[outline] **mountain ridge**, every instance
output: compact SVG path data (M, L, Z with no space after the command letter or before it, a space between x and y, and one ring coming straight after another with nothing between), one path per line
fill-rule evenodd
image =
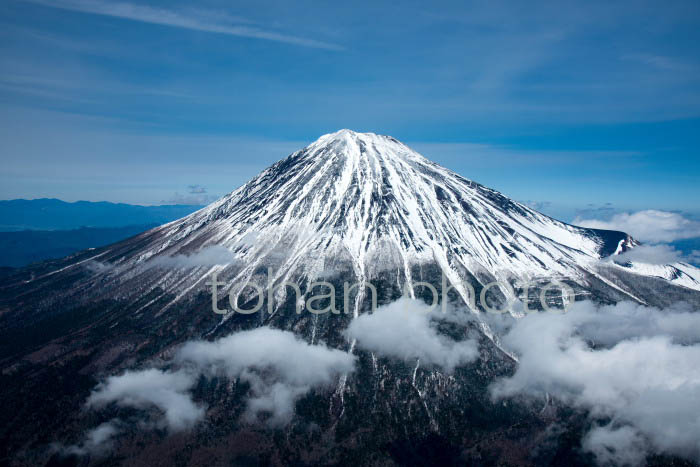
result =
M13 410L0 413L0 459L13 457L18 465L33 465L50 460L49 443L76 444L88 432L116 415L127 420L134 413L112 407L103 412L85 411L85 402L109 377L144 368L157 375L167 371L171 357L192 340L211 343L262 327L291 334L305 346L324 346L358 357L355 372L334 378L331 387L316 388L295 402L292 423L281 432L239 420L246 406L247 383L219 375L189 381L194 395L208 406L207 422L186 433L144 432L137 423L120 436L112 462L120 458L197 463L220 449L229 462L270 461L260 446L282 463L388 463L406 446L438 445L474 461L528 464L525 453L540 448L566 465L585 465L576 441L564 441L561 448L540 447L555 423L580 429L580 415L549 401L541 412L519 402L494 403L486 390L493 379L514 373L516 362L500 345L481 303L471 307L467 284L479 295L493 281L517 285L519 279L542 280L534 290L513 289L524 302L538 298L544 284L555 278L573 288L576 299L608 304L628 300L658 306L683 300L700 305L700 293L691 287L698 270L688 265L661 265L639 272L609 259L638 243L625 233L582 228L559 222L427 160L393 138L345 131L327 135L268 168L243 186L198 211L117 243L7 273L0 287L0 394ZM378 305L387 306L411 293L416 300L430 301L414 284L425 282L452 288L445 295L455 311L438 328L455 341L473 340L481 358L455 367L453 373L420 362L383 357L357 346L344 330L371 311L371 296L361 286L348 297L349 307L336 314L299 313L298 305L312 295L315 279L334 284L338 303L343 303L343 282L375 285ZM252 284L262 287L262 312L215 314L212 307L250 309L257 299ZM300 454L298 447L320 442L323 449ZM279 286L286 281L298 284L301 297ZM490 296L496 306L508 301L508 291ZM217 297L209 287L215 276L223 285Z
M22 199L0 200L0 231L40 230L69 230L84 227L105 228L124 227L131 225L161 224L182 217L202 207L198 205L166 204L157 206L150 206L122 203L82 201L69 202L54 198L41 198L37 199Z
M294 243L294 229L310 230L318 250L346 250L356 258L364 255L379 242L389 242L402 258L425 260L438 258L445 271L455 255L461 268L474 256L479 264L475 269L486 269L493 277L499 274L496 268L546 275L559 274L577 275L582 264L594 263L631 245L632 239L625 233L581 228L552 219L475 182L466 179L433 163L391 137L341 130L324 136L304 149L275 164L238 189L187 218L162 228L170 235L180 236L175 230L183 229L189 233L207 223L223 224L210 228L211 243L222 244L236 251L244 262L250 263L250 246L237 237L254 236L258 244L263 240L274 243L279 235ZM249 218L264 204L265 221ZM556 236L546 245L541 244L540 238ZM444 245L465 250L461 252L446 251ZM308 242L300 242L298 248L310 249ZM259 232L266 229L274 231L266 237ZM324 251L316 251L317 259L324 256ZM586 272L596 274L592 265ZM324 243L323 238L331 238L329 245ZM691 277L687 284L696 284ZM410 269L404 260L404 269ZM303 264L309 270L313 265Z

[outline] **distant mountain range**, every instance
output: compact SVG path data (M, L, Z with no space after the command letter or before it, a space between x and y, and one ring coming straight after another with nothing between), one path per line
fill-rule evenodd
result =
M82 227L101 228L108 228L141 225L159 225L185 216L201 208L197 205L173 205L145 206L120 203L80 201L74 202L67 202L57 199L42 198L30 200L20 199L0 201L0 231L43 230L64 230L77 229Z
M21 267L35 262L63 257L81 250L99 247L122 240L157 226L185 216L201 208L197 205L176 205L144 206L119 203L78 201L73 203L49 198L30 200L20 199L0 201L0 267Z

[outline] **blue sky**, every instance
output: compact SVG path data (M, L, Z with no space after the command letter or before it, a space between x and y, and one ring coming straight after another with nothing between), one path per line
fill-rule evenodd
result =
M700 182L700 1L502 2L301 2L274 1L125 3L102 0L6 0L0 6L0 199L50 197L152 204L206 200L233 190L263 168L324 134L342 128L392 135L454 171L565 219L582 210L655 208L699 214Z

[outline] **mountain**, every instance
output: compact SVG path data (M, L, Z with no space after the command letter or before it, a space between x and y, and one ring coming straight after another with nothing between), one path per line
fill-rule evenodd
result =
M544 293L553 280L571 287L576 298L611 304L624 300L660 306L682 300L700 304L700 272L688 264L643 266L614 258L640 244L625 233L582 228L562 223L437 165L390 137L342 130L326 136L268 168L245 185L201 210L118 243L4 274L0 294L0 393L10 410L0 415L2 459L23 466L47 461L164 464L316 464L347 463L419 464L438 455L445 463L528 464L534 454L559 465L581 465L590 461L576 449L577 440L565 439L557 446L537 445L558 425L581 431L580 414L562 407L534 412L525 402L493 403L486 388L495 377L511 374L517 362L502 349L485 312L485 305L499 306L518 295L536 309L540 291L551 304L566 305L566 298ZM261 328L288 331L316 350L322 345L357 358L355 372L330 376L323 387L299 390L305 381L296 381L293 417L286 427L269 427L244 418L247 391L280 389L280 384L261 384L247 372L234 379L215 372L189 381L193 393L207 408L207 421L190 430L171 434L160 425L129 423L106 460L71 451L57 454L47 446L78 444L85 432L104 422L105 413L84 410L96 387L109 388L109 377L131 370L158 367L167 372L182 354L183 344L201 339L219 346L226 338ZM476 339L482 358L447 370L418 361L407 362L362 349L345 331L371 307L372 295L365 285L374 285L379 306L387 306L406 294L427 300L429 288L420 283L433 284L458 313L440 325L441 332L455 339ZM338 315L301 312L321 280L335 287L335 296L322 299L323 304L339 303ZM257 302L264 305L261 312L217 314L211 308L249 310ZM134 421L132 410L111 406L109 416ZM220 284L216 301L208 285L216 278ZM496 281L507 286L486 294L487 285ZM296 297L284 283L298 284L302 297ZM488 299L472 304L470 289ZM359 285L345 296L345 283ZM258 346L273 345L265 339L253 342ZM266 292L259 302L255 286ZM201 342L188 350L209 348Z
M201 208L201 206L181 205L145 206L118 203L80 201L74 202L65 202L60 199L28 199L0 200L0 231L43 230L62 230L77 229L82 227L105 228L124 227L132 225L149 225L160 224L177 219Z

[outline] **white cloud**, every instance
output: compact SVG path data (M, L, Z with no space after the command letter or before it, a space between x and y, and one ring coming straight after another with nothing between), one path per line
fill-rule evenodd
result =
M28 0L28 1L50 7L81 12L127 19L141 22L194 30L274 41L308 47L332 50L342 50L341 46L335 44L268 31L242 23L247 21L240 18L231 17L221 12L215 12L197 9L191 9L179 11L130 3L99 0L65 0L57 2L42 0Z
M86 446L88 449L92 448L96 448L103 445L108 442L118 433L119 429L115 422L105 422L87 433Z
M201 341L187 343L177 354L176 359L181 364L193 366L199 371L209 375L217 374L240 379L249 383L251 388L247 417L254 421L261 412L270 413L269 423L277 425L288 422L292 417L296 400L314 387L327 386L338 376L353 371L356 358L348 353L321 345L311 345L300 339L291 332L278 330L267 327L261 327L253 330L240 332L213 342Z
M328 386L339 376L354 371L356 356L322 345L311 345L295 336L292 332L261 327L253 330L239 332L212 342L204 341L187 342L176 354L173 361L181 367L173 372L152 368L109 377L94 390L86 402L88 407L97 409L113 403L119 406L146 410L156 408L163 416L156 422L173 431L190 429L205 417L205 407L192 401L191 391L200 375L237 378L250 384L245 419L250 422L257 422L260 414L268 414L266 423L276 426L285 424L293 417L295 404L299 398L314 388ZM108 449L112 438L120 433L120 420L112 420L88 432L81 444L67 448L71 453L86 454Z
M176 191L175 194L167 199L161 200L161 204L191 205L200 206L207 205L217 200L220 196L203 193L196 193L190 192L184 195Z
M147 263L147 267L182 268L191 268L205 266L224 265L234 263L236 260L234 253L227 248L219 245L211 245L203 248L189 255L181 254L170 256L159 256Z
M122 428L118 420L114 420L100 424L95 428L86 433L84 439L80 444L68 446L63 446L59 444L52 445L53 448L66 454L84 455L89 454L98 456L108 451L112 446L113 438L121 432Z
M682 253L674 248L673 246L661 244L657 245L650 245L642 244L620 254L607 259L618 263L631 262L635 263L656 264L669 264L684 261L686 261Z
M632 213L622 213L616 214L609 220L588 219L576 218L573 223L584 227L622 231L628 233L638 240L645 242L668 242L688 238L700 237L700 222L687 219L677 213L655 210L645 210Z
M156 408L163 412L165 425L171 430L176 431L190 428L204 417L204 408L194 403L190 396L189 391L195 383L195 376L182 371L170 372L157 369L147 369L139 371L130 371L118 376L111 376L90 395L87 402L87 406L98 408L114 402L119 406L143 409Z
M358 346L381 355L405 360L420 359L421 363L440 366L449 372L459 365L471 362L478 357L478 347L476 342L470 339L455 341L439 333L434 326L432 319L438 317L438 313L421 301L403 298L388 305L380 307L373 313L364 314L353 320L346 330L345 335L350 339L357 339Z
M588 410L593 427L581 441L584 449L594 454L600 464L635 465L651 451L668 453L700 460L700 346L700 315L687 304L660 310L629 303L599 307L587 302L578 302L566 314L534 313L520 319L500 315L503 345L519 356L518 368L512 376L498 380L490 388L495 399L522 394L537 396L547 393L572 406ZM191 390L199 376L232 378L249 384L245 420L256 423L263 414L265 422L274 426L284 425L293 417L296 402L314 388L327 387L355 368L356 357L349 353L322 345L311 345L288 331L260 327L216 340L189 342L177 351L172 362L178 370L166 371L153 369L131 372L109 378L96 389L88 400L88 406L98 408L110 403L144 410L155 408L162 413L163 423L172 430L190 428L204 417L204 408L192 401ZM436 322L444 316L420 301L405 298L354 319L346 331L346 337L357 340L358 346L386 357L420 361L449 371L478 357L477 343L470 339L456 341L438 332ZM113 421L92 430L76 449L91 453L108 444L120 429Z
M188 192L191 194L202 194L207 193L207 192L206 188L198 184L188 185Z
M644 438L634 429L629 426L624 426L615 428L610 425L595 427L586 435L582 443L584 450L591 452L595 455L598 464L602 465L625 466L634 466L643 465L645 458L646 447Z
M502 339L504 345L519 355L518 369L513 376L497 381L491 388L494 398L501 398L521 394L540 395L546 392L574 406L587 409L593 418L614 419L618 425L632 427L640 436L632 436L630 429L606 429L612 436L605 438L601 429L594 429L583 443L605 462L606 455L619 459L634 458L635 453L627 450L633 448L639 452L637 437L646 440L645 446L652 450L674 454L698 460L700 456L700 369L700 314L682 306L659 310L628 303L599 307L587 302L574 304L567 314L534 313L514 322Z

